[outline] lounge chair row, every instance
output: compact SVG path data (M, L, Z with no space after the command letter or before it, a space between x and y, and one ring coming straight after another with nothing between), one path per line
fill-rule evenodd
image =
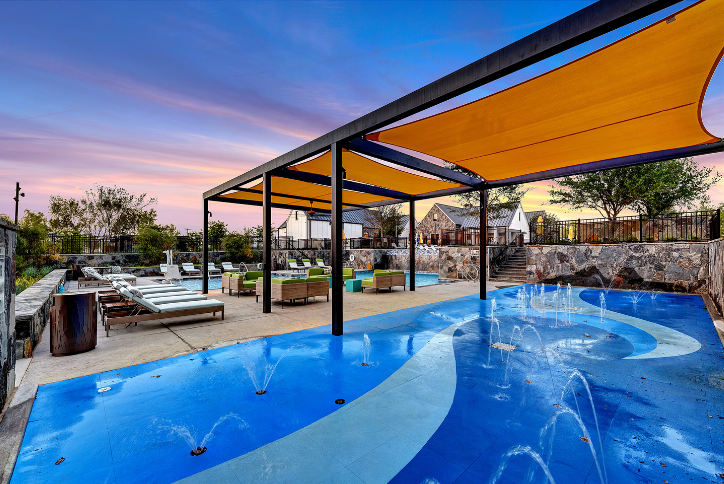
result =
M310 268L314 268L331 269L331 267L326 265L323 260L318 258L319 259L315 259L315 264L313 265L310 259L302 259L302 265L299 265L296 259L288 259L288 262L290 269L295 270L303 271Z
M221 312L221 319L224 320L224 303L214 299L208 299L204 296L180 286L168 284L137 286L133 287L122 281L114 280L111 284L121 297L125 299L126 304L120 307L120 310L111 312L104 311L103 320L108 337L110 325L137 323L141 321L158 320L191 315L210 313L214 316L217 312Z
M246 267L243 263L238 267L234 267L231 262L222 262L221 265L222 265L221 269L217 268L215 264L210 261L207 265L209 274L229 272L241 272L242 266ZM193 263L181 263L181 272L185 274L197 275L201 274L201 270L196 268ZM168 264L160 264L160 272L164 275L167 271Z
M111 283L111 280L116 280L118 279L131 282L135 284L136 280L136 275L121 273L102 274L92 267L88 266L81 269L85 277L79 277L78 282L78 287L87 286L92 284L97 285L107 285ZM120 268L114 267L112 269L116 269L120 271Z

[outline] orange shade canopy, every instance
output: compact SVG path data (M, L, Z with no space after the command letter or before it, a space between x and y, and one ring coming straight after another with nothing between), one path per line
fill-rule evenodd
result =
M368 139L406 148L451 162L477 173L488 182L591 162L718 141L701 123L701 107L707 85L724 51L724 0L704 0L623 39L559 68L491 96L433 116L369 135Z
M346 179L368 185L387 188L411 195L418 195L453 188L458 188L463 185L443 181L402 171L367 158L347 150L343 150L342 163L346 173ZM329 209L331 205L331 187L277 176L272 176L271 189L272 193L272 204L297 205L309 205L307 198L314 199L317 207ZM331 153L327 152L310 160L290 167L289 170L326 176L331 176ZM343 204L348 207L395 200L389 197L344 189L343 194ZM262 202L262 193L263 182L251 187L252 192L242 191L222 195L221 198Z

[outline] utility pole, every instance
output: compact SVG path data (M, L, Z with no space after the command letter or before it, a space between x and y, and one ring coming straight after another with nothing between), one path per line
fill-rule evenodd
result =
M14 222L16 226L18 223L18 212L19 198L25 196L25 194L20 192L21 188L18 181L17 183L16 181L16 190L15 197L13 198L15 201L15 217Z

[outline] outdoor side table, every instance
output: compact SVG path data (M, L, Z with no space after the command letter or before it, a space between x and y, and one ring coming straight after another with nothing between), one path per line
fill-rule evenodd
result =
M360 279L349 279L345 281L346 291L347 292L361 292L362 290L362 280Z
M79 293L60 293L52 295L50 338L50 350L52 355L57 356L73 354L93 349L97 343L97 305L95 292L83 292Z

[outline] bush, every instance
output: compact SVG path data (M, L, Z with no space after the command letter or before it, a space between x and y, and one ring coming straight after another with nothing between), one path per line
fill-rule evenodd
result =
M246 234L235 232L229 232L222 240L223 246L227 254L227 257L232 261L237 262L243 262L249 259L253 256L253 252L251 248L251 238Z
M35 278L39 275L39 270L35 267L28 267L23 270L22 275L27 278Z
M136 245L140 256L151 264L160 262L164 255L163 251L175 248L176 240L175 234L171 233L169 227L162 227L155 225L147 225L139 229L136 239Z
M675 237L667 237L662 241L667 242L677 242L679 239Z

